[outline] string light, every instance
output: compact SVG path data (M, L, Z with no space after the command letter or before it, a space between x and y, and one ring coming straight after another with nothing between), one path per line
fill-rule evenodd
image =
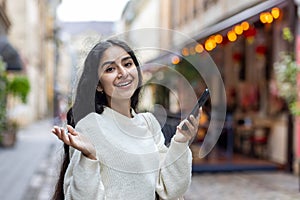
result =
M172 60L172 64L176 65L177 64L180 62L180 58L177 56L173 56L171 60Z
M280 15L280 9L276 7L274 8L272 8L271 13L274 19L278 19Z
M260 21L265 24L266 23L272 23L274 18L273 19L273 15L269 12L264 12L260 14Z
M194 47L190 47L190 51L189 49L190 55L192 55L196 54L195 48Z
M186 47L182 49L182 55L184 56L188 56L189 54L189 52L188 47L187 49Z
M201 44L197 44L195 47L195 51L198 53L202 53L204 50L203 45Z
M245 21L241 23L241 25L243 29L243 31L247 31L248 30L250 26L248 22L246 21Z
M264 12L260 14L260 20L262 23L266 23L267 22L266 15L267 15L266 12Z
M267 12L269 13L266 13L266 17L267 23L272 23L273 21L273 15L272 17L271 13Z
M234 31L230 30L227 34L227 36L228 40L232 42L235 41L236 41L237 37L236 33Z
M234 27L234 31L237 35L241 35L243 32L243 27L241 25L237 25Z
M217 44L221 44L224 40L222 35L220 34L215 34L217 35L212 35L205 41L203 45L202 44L198 44L194 47L188 48L187 47L183 48L181 52L183 56L187 56L192 55L197 53L201 53L205 50L210 51L214 49L217 45ZM243 23L234 26L232 30L228 31L227 36L228 40L232 42L236 41L238 36L238 35L242 35L244 33L246 38L250 39L254 37L256 32L254 28L253 27L250 31L250 26L249 22L245 21L241 22ZM275 7L269 12L264 12L260 13L260 21L265 24L267 23L271 23L275 20L273 19L278 19L281 13L280 9L276 7ZM177 65L180 61L180 57L176 56L172 58L172 63Z
M221 44L223 40L223 36L220 34L216 34L218 35L215 35L214 39L217 44Z
M216 46L216 42L210 38L206 40L205 43L205 48L208 52L209 51L213 50Z

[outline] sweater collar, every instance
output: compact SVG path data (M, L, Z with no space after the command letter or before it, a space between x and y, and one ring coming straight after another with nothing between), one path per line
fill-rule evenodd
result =
M102 113L106 115L107 113L109 116L113 116L126 120L133 120L135 119L137 115L133 108L130 109L130 110L132 117L132 118L126 116L116 111L109 107L104 107L104 112Z

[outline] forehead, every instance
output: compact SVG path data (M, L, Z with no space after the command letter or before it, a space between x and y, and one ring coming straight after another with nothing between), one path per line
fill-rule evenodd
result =
M100 62L100 64L108 61L115 61L119 59L121 59L126 56L129 56L129 54L122 48L118 46L112 46L110 47L106 50L104 52L102 58Z

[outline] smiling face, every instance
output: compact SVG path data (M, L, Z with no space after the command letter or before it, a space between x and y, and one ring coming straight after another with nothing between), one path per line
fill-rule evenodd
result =
M138 86L138 73L137 68L132 59L130 55L122 48L118 46L112 46L105 51L100 62L99 67L98 75L99 75L100 84L97 88L98 91L104 91L107 96L109 103L112 99L117 100L126 100L130 101L130 99L134 93Z

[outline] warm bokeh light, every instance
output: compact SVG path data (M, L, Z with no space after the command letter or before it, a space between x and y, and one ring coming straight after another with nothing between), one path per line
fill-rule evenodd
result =
M243 27L241 25L237 25L234 27L234 31L237 35L241 35L243 32Z
M190 55L192 55L196 54L196 52L194 47L190 47L189 51Z
M187 49L186 47L182 49L182 55L184 56L188 56L189 54L189 52L188 47Z
M172 59L172 64L176 65L177 64L180 62L180 58L177 56L173 56Z
M264 12L260 14L260 21L263 23L272 23L273 21L273 15L272 17L271 13L268 12Z
M202 53L204 50L204 48L202 44L197 44L195 47L195 51L198 53Z
M250 26L248 22L245 21L241 23L241 25L244 31L248 30Z
M205 41L205 48L208 52L209 51L213 50L216 46L216 44L214 40L210 39L209 39Z
M272 17L271 13L268 12L266 16L267 23L272 23L273 21L273 15Z
M216 34L218 35L215 35L214 39L217 44L218 44L222 43L223 39L223 36L220 34Z
M237 36L235 32L231 30L227 33L228 40L232 42L236 40L237 38Z
M271 13L274 18L274 19L278 19L280 15L280 9L276 7L272 9L271 12Z
M266 23L267 22L266 17L266 13L264 12L260 14L260 20L262 23Z

